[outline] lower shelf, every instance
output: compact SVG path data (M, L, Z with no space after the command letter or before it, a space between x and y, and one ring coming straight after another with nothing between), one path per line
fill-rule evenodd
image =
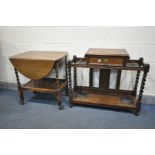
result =
M72 102L73 104L88 105L102 106L113 107L118 107L128 109L135 109L136 107L136 98L135 96L127 95L116 95L118 96L114 95L100 94L96 94L89 92L83 93L83 94L79 92L75 92L73 93Z
M26 89L34 91L43 92L52 92L61 91L66 85L67 81L63 79L59 79L59 85L58 89L57 86L56 79L50 78L44 78L46 79L36 80L30 80L30 81L21 87L24 89Z

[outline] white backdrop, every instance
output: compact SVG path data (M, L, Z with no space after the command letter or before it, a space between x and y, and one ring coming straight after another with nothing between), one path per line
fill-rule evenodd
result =
M83 57L88 48L126 48L132 59L139 59L139 57L143 57L146 62L150 63L151 67L148 75L145 89L144 94L151 95L155 95L155 41L155 27L0 27L0 81L5 82L11 82L15 83L16 81L13 68L8 59L11 56L18 53L29 50L66 51L68 51L68 58L71 59L73 55ZM134 83L133 79L134 77L131 73L126 78L122 75L122 83L121 88L132 88ZM80 85L82 80L84 85L88 85L88 70L85 70L83 75L78 71L79 81ZM97 80L98 78L98 74L95 74L95 78L94 85L97 86L98 84ZM22 83L27 81L27 79L20 75ZM114 87L115 83L112 80L110 86ZM110 79L113 79L116 74L112 74ZM61 73L61 78L63 75Z

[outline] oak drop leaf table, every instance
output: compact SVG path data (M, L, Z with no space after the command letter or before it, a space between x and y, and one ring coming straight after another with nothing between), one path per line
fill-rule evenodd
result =
M67 52L63 52L37 51L29 51L27 52L21 53L13 56L9 58L14 67L15 72L18 86L18 90L20 99L20 104L24 104L24 93L23 95L24 90L29 90L35 92L41 92L50 93L54 95L55 96L58 103L59 107L60 110L64 108L64 107L61 102L61 92L65 86L66 88L67 93L67 89L66 84L67 86ZM66 72L65 79L59 79L58 70L60 65L61 66L62 65L65 64L65 68ZM26 77L30 79L26 84L21 85L18 73L19 72ZM47 78L47 77L54 69L56 74L55 78Z

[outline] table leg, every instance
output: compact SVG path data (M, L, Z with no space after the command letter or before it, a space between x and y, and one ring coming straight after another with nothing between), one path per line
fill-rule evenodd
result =
M24 95L20 82L18 72L14 67L17 83L18 87L18 91L20 99L19 103L22 105L24 105Z
M63 110L64 108L64 107L61 102L61 93L62 92L58 91L57 92L55 95L58 103L59 109L59 110ZM59 84L58 71L58 64L57 62L55 70L56 76L56 87L59 88L60 82Z
M18 102L22 105L24 105L24 95L23 90L19 90L20 102Z
M59 108L59 110L63 110L64 108L64 106L61 101L61 93L59 92L58 91L55 95Z

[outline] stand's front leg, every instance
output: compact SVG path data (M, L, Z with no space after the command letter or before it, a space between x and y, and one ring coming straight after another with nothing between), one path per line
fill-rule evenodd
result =
M65 58L65 64L66 76L66 81L67 81L66 85L66 89L65 90L66 96L68 96L68 70L67 59L67 55Z
M145 64L144 67L144 71L142 81L140 88L139 94L138 98L137 103L135 114L136 115L138 115L140 111L141 107L142 98L144 90L144 88L146 80L147 74L149 70L150 66L149 64Z
M68 83L69 91L68 89L69 93L69 106L72 107L73 106L72 103L72 85L71 72L71 61L68 61Z
M22 105L24 105L24 96L22 88L20 82L18 72L14 67L17 83L18 87L18 91L20 99L19 103Z
M69 90L69 105L71 109L73 106L72 102L72 98L73 94L72 95L72 90Z

